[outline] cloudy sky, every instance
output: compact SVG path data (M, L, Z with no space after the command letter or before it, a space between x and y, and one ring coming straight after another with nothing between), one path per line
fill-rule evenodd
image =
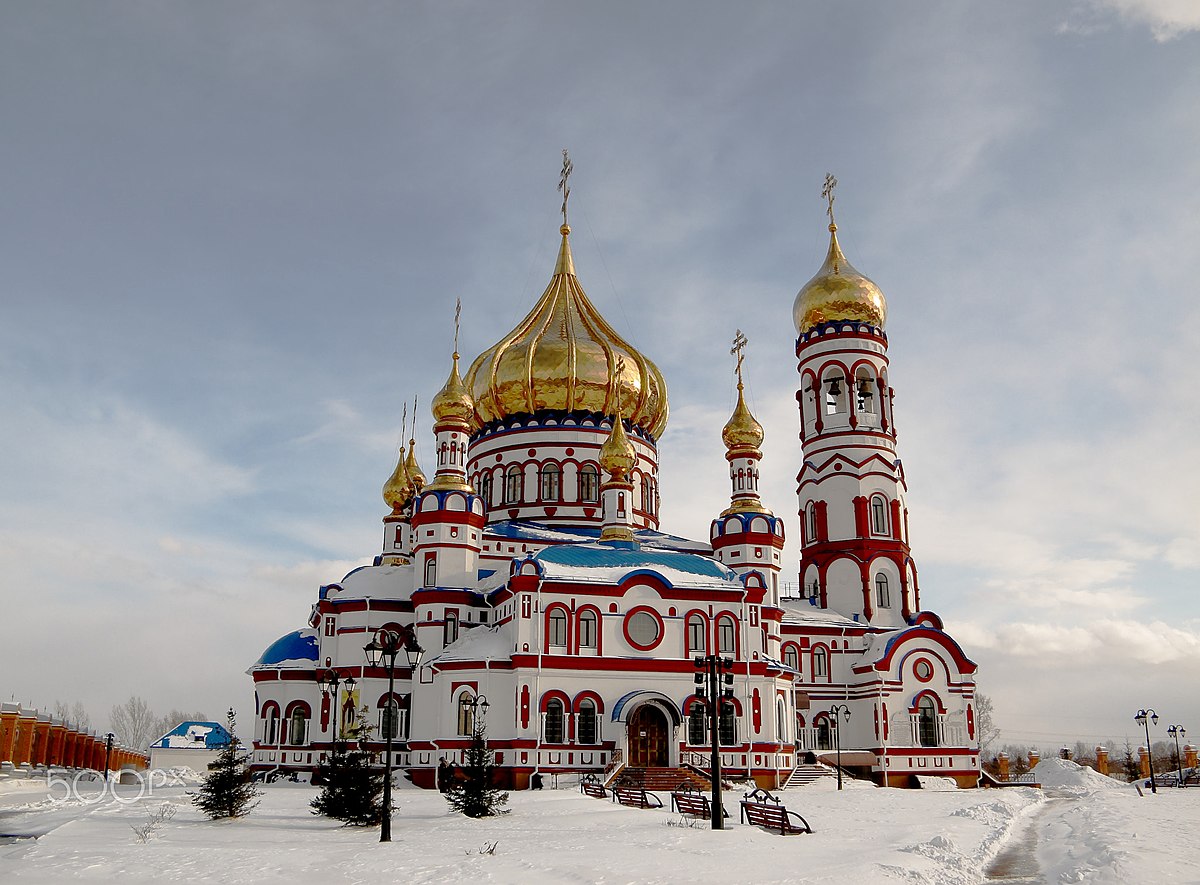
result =
M896 408L923 597L976 660L1006 740L1042 743L1137 735L1131 715L1143 705L1200 733L1200 484L1196 479L1200 237L1200 8L1188 0L1068 0L1064 2L574 3L6 2L0 5L0 563L4 602L0 694L40 706L82 699L102 727L111 705L137 692L158 708L253 709L246 669L276 636L302 625L317 588L377 553L403 404L420 395L422 463L431 465L427 401L446 375L455 297L463 298L463 354L484 350L524 314L550 278L557 238L560 149L572 150L574 248L581 282L609 321L657 362L669 382L673 417L662 442L664 528L700 538L729 495L718 433L734 402L728 339L746 331L751 404L767 428L764 498L777 513L795 514L796 433L793 295L822 262L827 237L820 188L827 170L838 175L838 220L846 254L886 292Z

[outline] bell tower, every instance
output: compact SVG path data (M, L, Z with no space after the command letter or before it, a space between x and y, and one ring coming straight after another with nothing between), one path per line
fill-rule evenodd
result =
M840 247L833 210L835 179L828 174L822 194L828 204L830 244L823 266L797 295L792 312L798 334L796 345L800 383L797 395L804 463L797 475L802 551L800 566L801 593L816 605L882 627L903 627L920 608L916 571L909 550L904 470L897 455L892 390L888 382L888 343L885 331L887 304L878 286L849 263Z

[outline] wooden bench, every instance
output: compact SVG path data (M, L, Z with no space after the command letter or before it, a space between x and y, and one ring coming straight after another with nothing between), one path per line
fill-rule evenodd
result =
M789 811L779 799L762 789L756 789L741 800L741 822L760 827L773 832L777 831L782 835L787 835L813 832L805 819L797 813Z
M643 789L626 787L613 787L612 792L614 801L622 805L641 808L662 808L663 804L658 796Z
M599 799L604 799L608 798L608 792L598 778L593 775L587 775L581 780L580 785L581 792L588 797Z
M697 791L692 783L685 783L672 793L672 809L682 815L705 819L711 819L711 803L709 797ZM722 814L724 818L728 818L728 813L722 806Z

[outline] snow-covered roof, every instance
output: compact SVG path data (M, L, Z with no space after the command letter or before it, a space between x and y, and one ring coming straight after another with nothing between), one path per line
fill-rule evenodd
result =
M618 584L632 573L641 571L658 575L673 587L742 590L742 585L734 572L714 559L690 553L596 544L576 544L547 548L533 557L541 566L544 579L595 584Z
M843 615L828 609L824 609L812 604L807 600L785 599L780 600L780 606L784 611L782 623L793 625L808 625L829 626L837 628L855 626L864 628L868 625L856 621Z
M594 526L546 526L535 522L522 520L504 520L489 525L486 530L489 535L512 540L554 544L578 544L598 541L601 529ZM706 543L691 540L648 529L635 530L635 538L644 547L653 549L705 553L711 553L711 547Z
M318 645L317 630L310 628L305 628L287 634L279 638L267 648L257 662L251 667L250 671L262 668L295 669L313 669L318 658Z
M228 745L231 739L229 732L220 723L208 721L184 721L151 744L151 748L210 750L219 749Z
M460 632L459 638L442 652L425 663L434 665L456 661L510 660L513 652L512 638L510 634L497 625L474 627Z

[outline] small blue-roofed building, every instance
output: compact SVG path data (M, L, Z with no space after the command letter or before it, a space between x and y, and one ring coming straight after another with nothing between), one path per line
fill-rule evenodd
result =
M230 742L232 738L226 727L218 722L186 720L150 744L150 768L165 769L184 767L203 774L209 765Z

